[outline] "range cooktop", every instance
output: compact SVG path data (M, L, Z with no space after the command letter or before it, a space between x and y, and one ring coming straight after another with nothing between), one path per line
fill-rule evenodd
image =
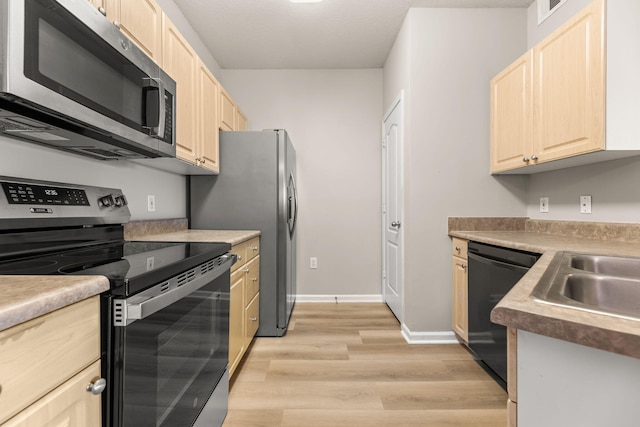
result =
M126 241L125 242L107 243L86 247L8 260L0 261L0 275L52 275L65 274L106 276L110 281L112 295L126 295L138 292L228 252L232 246L226 243L160 242Z

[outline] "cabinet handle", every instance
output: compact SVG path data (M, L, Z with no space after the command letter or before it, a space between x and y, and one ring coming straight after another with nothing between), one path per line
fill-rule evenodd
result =
M105 390L106 386L106 381L104 378L100 378L96 380L95 380L88 385L87 384L86 391L89 392L94 395L99 395Z
M119 21L114 21L113 23L116 28L119 29L121 28L121 25Z
M459 252L461 251L461 248L458 246L456 246L455 249L458 253Z
M251 279L252 281L257 282L258 279L255 277Z
M526 163L527 163L531 160L529 158L525 157L523 157L522 161Z
M244 258L240 255L238 255L237 258L238 261L240 261Z
M531 156L531 160L535 161L538 160L538 156L534 154L534 155Z
M253 251L258 251L258 247L256 246L255 246L251 248Z
M201 163L204 164L206 163L206 158L202 157L204 158L201 158Z
M242 270L246 273L250 272L250 269L247 268L247 269Z
M251 320L251 321L255 321L253 322L257 321L257 318L256 317L252 317Z
M464 264L456 263L456 265L460 267L462 270L466 270L467 266Z
M103 16L106 16L107 15L106 10L104 7L99 7L98 10Z

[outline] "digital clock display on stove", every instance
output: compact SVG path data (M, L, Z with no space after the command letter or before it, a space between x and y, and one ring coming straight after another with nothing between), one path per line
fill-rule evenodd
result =
M90 206L85 191L81 189L45 186L6 182L2 182L1 184L9 204L53 205L82 206Z

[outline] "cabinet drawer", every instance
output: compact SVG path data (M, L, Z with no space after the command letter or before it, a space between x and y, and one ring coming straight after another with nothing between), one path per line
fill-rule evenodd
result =
M8 421L3 427L55 426L81 427L94 426L99 426L101 422L101 396L89 393L86 389L87 385L99 378L101 374L100 361L96 361L84 370Z
M100 343L99 297L95 296L91 298L42 316L0 332L0 423L5 421L76 374L82 369L99 359Z
M248 304L253 298L259 290L260 278L260 256L254 258L249 262L245 265L244 272L246 273L245 292L245 302Z
M247 305L245 313L246 328L245 339L245 348L249 345L256 333L259 326L259 303L260 295L259 293L254 296L252 301Z
M256 256L260 254L260 241L259 237L256 237L246 242L247 260L251 259Z
M468 241L463 239L455 238L456 237L452 238L452 255L465 259L467 259L467 255Z
M231 272L235 271L245 264L247 260L247 242L243 242L236 245L233 245L230 252L238 257L237 262L233 264L231 268Z

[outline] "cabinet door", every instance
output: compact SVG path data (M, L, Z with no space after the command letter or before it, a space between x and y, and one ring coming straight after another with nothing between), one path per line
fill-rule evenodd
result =
M0 332L0 424L42 397L100 357L100 320L99 297L95 296L4 330Z
M86 389L87 385L99 378L101 374L100 361L98 360L63 384L5 423L3 427L55 426L78 427L99 426L101 422L101 396L89 393Z
M117 24L122 32L126 34L136 45L155 61L160 63L162 50L161 42L162 38L162 11L154 0L102 0L106 4L107 16L110 20Z
M238 270L231 275L230 302L229 327L229 357L230 375L232 375L237 367L244 353L244 316L245 312L244 295L244 282L245 274L243 270Z
M258 256L252 259L248 262L244 268L244 271L246 275L245 292L245 300L247 303L252 300L254 296L258 293L260 284L260 257Z
M531 161L532 147L532 75L533 51L530 50L491 80L491 172L497 172L520 167L527 165Z
M245 311L245 340L244 344L246 350L249 347L258 329L259 325L259 298L260 296L258 292L248 304Z
M197 55L164 13L162 19L163 46L162 67L176 82L177 89L176 100L176 156L184 160L196 164L197 136L196 126L197 122L196 99L196 87Z
M237 114L236 109L236 105L226 91L221 86L221 94L220 98L221 102L220 109L220 129L227 131L232 131L236 130L236 116Z
M453 330L465 343L468 342L468 312L467 308L468 302L468 289L467 260L457 257L453 257Z
M604 0L596 0L534 48L535 69L534 74L534 153L542 161L553 160L604 149L604 98L605 94L604 55Z
M202 61L198 60L198 122L199 164L200 166L216 172L219 172L219 128L218 119L219 97L219 84L213 75Z

